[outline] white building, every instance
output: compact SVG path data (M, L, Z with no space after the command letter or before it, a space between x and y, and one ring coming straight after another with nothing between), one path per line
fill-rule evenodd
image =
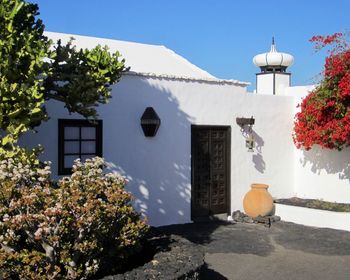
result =
M263 71L257 75L257 94L247 92L248 83L235 80L224 80L216 78L165 47L89 37L47 32L47 36L54 40L61 39L64 43L74 36L77 48L91 48L98 44L108 45L111 51L120 51L131 69L112 90L113 97L109 103L98 108L100 122L98 127L92 127L78 115L70 115L60 102L50 101L47 107L50 120L40 126L38 133L26 135L24 142L29 146L41 143L45 149L43 159L53 161L52 169L55 176L67 173L74 158L101 155L112 164L112 168L124 174L130 181L127 187L134 195L137 209L147 215L152 226L188 222L195 219L218 214L230 215L235 209L243 210L242 201L251 184L257 182L270 184L269 190L273 197L282 198L297 196L308 198L319 198L330 201L350 202L349 169L349 149L341 152L314 149L308 152L297 150L292 142L292 131L296 106L312 87L291 87L287 67L294 61L291 55L277 53L274 43L270 53L258 55L254 61ZM154 136L146 137L141 126L141 119L147 107L152 107L161 122ZM256 120L253 126L237 124L237 117L247 121L252 117ZM145 121L151 125L156 119Z

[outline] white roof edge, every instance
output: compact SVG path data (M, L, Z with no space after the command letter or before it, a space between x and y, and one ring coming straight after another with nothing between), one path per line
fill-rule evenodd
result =
M188 81L201 82L215 84L223 84L234 85L238 86L245 87L249 86L252 83L235 80L228 79L202 78L198 78L183 76L167 75L163 74L147 73L142 72L126 71L127 72L123 72L123 75L135 76L139 76L149 78L169 79L172 80Z
M178 59L182 60L183 62L188 64L190 68L191 68L195 71L196 71L200 70L203 74L203 77L215 79L217 79L215 76L211 74L207 71L199 67L191 62L187 59L181 55L178 54L173 50L165 46L163 46L165 50L169 52L172 56L174 56Z
M54 39L66 39L72 37L77 38L76 42L78 43L80 38L87 40L88 44L81 46L83 48L88 48L90 43L106 44L110 47L115 46L116 49L121 52L123 58L126 58L127 61L132 61L132 57L127 58L127 52L123 53L120 48L124 46L125 49L129 46L122 45L114 45L115 44L129 44L147 47L147 48L151 47L164 50L163 55L174 58L174 63L180 62L179 66L181 69L174 74L166 70L165 73L157 72L158 68L150 69L150 73L141 63L138 70L125 72L123 74L164 79L169 79L187 81L192 81L216 84L226 84L246 87L250 85L250 83L231 79L221 79L217 78L206 71L193 64L179 54L163 45L148 44L136 42L119 40L108 38L102 38L84 35L64 33L60 32L46 31L43 33L50 38ZM133 55L135 55L135 49L134 49ZM134 68L135 64L130 66ZM193 72L194 76L190 76ZM179 71L183 68L184 71ZM189 68L193 71L188 71Z
M142 43L134 41L129 41L118 39L111 38L106 36L107 37L98 37L91 35L76 34L70 33L61 32L51 31L46 31L45 29L44 34L44 35L50 38L51 37L47 35L55 36L56 35L70 36L68 37L76 39L75 37L80 37L99 40L104 40L113 42L115 41L119 42L130 43L143 46L149 46L158 47L162 48L162 47L166 48L165 46L160 44Z

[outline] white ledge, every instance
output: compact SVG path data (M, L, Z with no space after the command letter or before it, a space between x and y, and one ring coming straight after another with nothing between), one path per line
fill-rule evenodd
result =
M152 78L162 79L173 80L186 81L201 82L213 84L223 84L234 85L244 87L246 87L250 85L250 83L237 80L216 79L206 78L197 78L185 76L179 76L162 74L148 73L136 72L130 71L126 71L128 72L123 72L123 75L135 76L139 76L143 77Z
M281 220L309 226L325 228L330 228L334 229L350 231L350 212L338 212L323 210L307 208L304 207L287 205L275 203L275 215L281 216Z

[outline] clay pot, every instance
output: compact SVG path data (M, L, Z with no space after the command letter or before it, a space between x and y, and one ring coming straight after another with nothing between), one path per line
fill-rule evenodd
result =
M248 192L246 194L243 201L243 206L246 214L251 217L254 218L260 215L261 216L265 216L272 213L273 207L273 199L269 192L267 190L269 186L265 184L252 184L251 186L251 190Z

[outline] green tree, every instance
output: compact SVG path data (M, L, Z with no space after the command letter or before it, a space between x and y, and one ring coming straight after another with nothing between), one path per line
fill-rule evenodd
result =
M107 47L97 46L90 50L86 49L76 50L71 41L64 45L59 41L55 44L44 35L44 24L38 17L38 8L36 4L28 3L23 0L0 0L0 7L0 139L0 157L5 158L17 155L28 155L28 152L18 146L18 140L21 134L32 129L48 118L45 108L45 101L53 99L63 102L69 112L76 112L87 118L95 119L97 115L96 105L107 103L110 97L110 86L119 81L123 71L127 71L125 63L118 52L110 54Z

